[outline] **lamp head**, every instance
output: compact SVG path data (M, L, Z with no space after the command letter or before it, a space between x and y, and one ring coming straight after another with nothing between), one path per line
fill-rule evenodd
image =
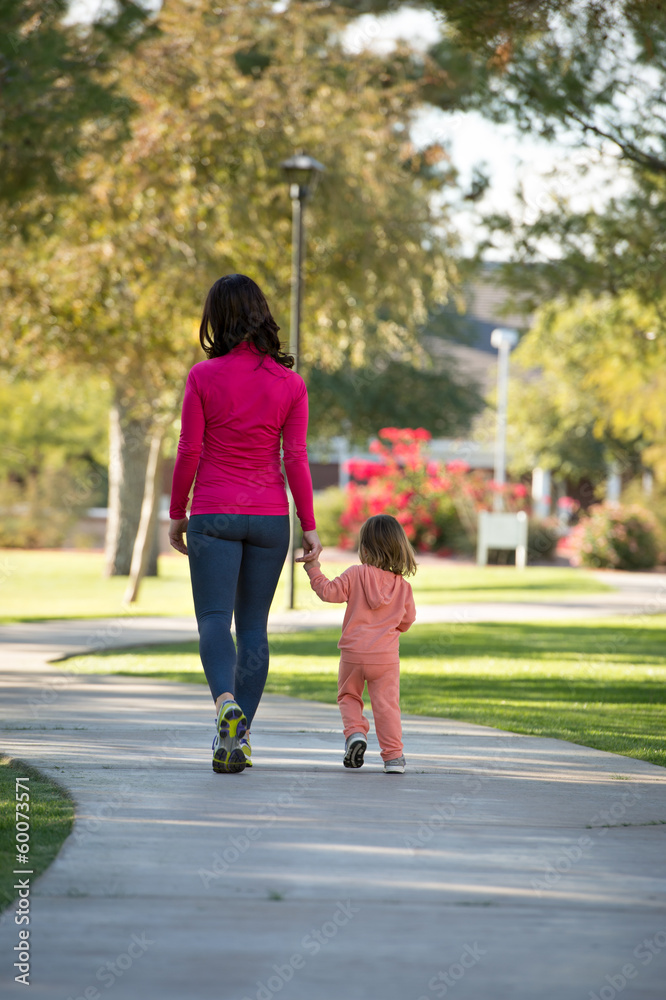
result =
M518 340L518 334L516 330L508 328L495 328L491 333L491 345L498 349L505 345L511 350L516 344Z
M313 158L300 152L281 163L280 167L284 170L290 185L290 194L293 199L305 200L314 192L320 175L326 169L321 163Z

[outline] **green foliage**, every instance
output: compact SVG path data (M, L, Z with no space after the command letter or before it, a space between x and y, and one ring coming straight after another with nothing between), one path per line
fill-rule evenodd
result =
M603 209L574 210L570 202L575 180L553 178L552 209L523 201L523 220L496 215L485 220L491 234L486 245L492 245L497 232L509 237L513 245L512 261L499 271L498 280L518 292L526 311L553 299L515 355L524 365L528 377L512 387L510 427L514 427L514 451L520 469L539 463L573 479L586 475L599 484L606 476L606 464L612 459L628 474L644 463L666 478L665 426L663 412L663 329L666 245L666 147L662 118L663 94L666 83L666 18L662 5L633 0L610 4L548 1L527 7L507 1L475 0L467 4L433 0L433 5L444 13L446 43L467 53L477 70L472 89L462 102L496 120L514 120L524 132L550 140L578 138L578 146L597 150L598 159L626 181L624 193L608 197ZM587 156L579 169L583 177L593 157Z
M98 379L77 379L48 372L35 379L19 378L12 381L7 372L0 372L0 436L4 444L0 458L0 488L2 495L0 510L0 546L10 548L57 547L61 545L70 527L85 508L102 504L105 500L106 412L108 405L108 387Z
M575 527L570 537L573 564L591 567L627 570L651 569L656 565L660 552L658 525L654 517L646 509L636 506L624 507L618 504L595 505Z
M420 425L436 436L459 436L468 430L473 415L483 407L483 401L476 387L449 366L445 371L398 361L379 353L370 366L355 368L348 364L334 370L316 366L305 368L304 373L308 383L312 426L320 434L338 434L342 428L352 440L365 441L375 433L377 427L393 423L399 426Z
M432 6L445 15L444 35L450 47L468 55L474 68L473 85L462 97L463 106L479 108L483 113L501 121L512 118L523 131L551 140L565 129L581 137L586 144L613 142L619 154L639 170L666 173L666 153L661 116L661 100L666 82L666 20L662 6L642 0L621 0L617 4L550 0L524 6L509 0L475 0L462 4L455 0L431 0Z
M574 479L584 474L601 482L609 458L629 472L643 462L666 477L661 375L663 362L659 340L666 299L666 140L663 125L663 94L666 87L666 16L662 4L625 0L613 4L552 0L527 5L495 0L432 0L431 6L443 14L442 39L431 54L443 65L467 66L460 76L461 85L443 97L441 107L473 108L495 121L512 121L527 134L596 152L580 165L581 178L595 158L609 167L608 174L625 180L625 191L608 197L603 209L573 210L571 202L576 180L553 176L552 209L523 199L523 221L499 214L485 219L490 235L478 252L494 245L496 233L513 243L512 261L499 273L499 282L518 291L527 311L557 297L556 311L570 308L568 340L563 359L556 356L560 346L539 335L532 366L541 368L541 377L512 392L521 469L538 462ZM386 2L369 0L372 10L386 10ZM578 356L582 356L580 376L574 371ZM648 331L657 336L651 344L644 341ZM358 11L364 2L350 4Z
M572 478L588 477L600 483L607 477L607 463L614 459L624 471L638 468L642 459L666 475L666 451L664 447L664 417L662 412L664 339L659 334L663 326L657 310L639 303L629 292L620 297L605 296L596 300L586 294L571 302L552 301L538 313L532 328L523 338L513 355L508 424L514 468L522 470L540 465Z
M0 478L11 477L19 483L43 468L74 470L78 463L77 471L105 464L106 458L106 421L109 398L109 385L95 376L83 379L74 375L47 371L35 378L12 378L9 372L0 370L0 439L4 442L0 456Z
M625 470L636 466L644 446L651 450L643 458L659 470L664 432L658 404L661 393L659 367L652 367L646 393L634 391L646 373L639 331L659 331L658 316L664 316L666 261L666 140L663 125L663 94L666 87L666 17L663 6L642 0L621 0L612 4L571 0L545 0L536 4L519 4L511 0L431 0L431 6L442 14L442 38L430 53L444 68L456 67L449 91L432 99L443 108L475 109L494 121L512 121L527 134L597 152L596 158L627 183L628 192L610 197L602 210L573 211L571 201L576 179L553 177L552 210L523 198L524 220L497 215L485 219L490 235L478 252L493 246L496 233L513 243L512 261L499 273L499 281L519 291L525 309L530 311L555 297L563 305L579 306L583 293L600 303L606 314L596 325L598 353L603 356L604 392L588 378L594 369L586 368L581 379L574 378L575 348L565 354L569 377L558 386L556 347L542 338L538 362L544 376L514 395L523 468L537 461L568 476L591 475L595 480L604 478L607 459L617 459ZM385 0L347 0L352 10L381 12L391 8ZM609 373L614 360L620 396L611 399ZM647 327L638 315L644 306L655 312ZM613 331L611 298L619 300L615 309L619 323ZM580 169L582 176L594 157L587 156ZM634 305L627 310L626 295L634 298Z
M72 185L82 146L108 150L115 142L130 135L127 121L135 106L131 98L123 94L114 67L115 59L150 31L149 15L145 8L128 0L115 0L113 14L107 13L89 26L65 26L62 21L69 5L63 0L42 3L37 0L3 0L0 16L0 124L3 140L0 150L0 199L11 202L32 192L35 188L55 190Z
M325 490L315 493L314 500L315 517L319 536L324 547L334 547L338 545L341 530L340 519L345 507L346 501L345 491L337 487L330 487Z
M419 79L440 72L434 63L403 51L390 62L366 52L352 57L339 42L349 16L335 6L312 8L296 2L279 12L266 0L253 4L250 18L245 3L215 13L206 3L175 0L157 14L158 31L117 62L120 91L136 103L131 139L104 157L83 147L76 174L87 189L86 198L37 199L30 209L42 213L28 246L9 230L0 262L0 283L10 303L5 319L15 335L3 349L7 363L27 364L45 356L102 370L138 419L148 422L175 409L186 369L199 357L195 332L205 292L220 272L248 272L262 285L284 331L290 278L291 219L287 186L278 164L297 148L305 148L328 167L309 209L301 358L304 373L315 367L333 376L346 368L368 370L379 354L388 361L411 364L429 304L445 301L456 278L444 216L431 197L443 181L423 173L400 137L419 103ZM328 432L333 422L321 411L322 426Z
M528 562L545 561L552 560L555 554L556 547L560 537L559 524L557 518L552 517L542 518L530 517L528 524Z
M432 57L448 72L445 81L434 80L429 89L429 100L444 109L474 109L497 121L513 120L522 131L551 140L566 133L585 145L595 144L600 150L614 142L617 152L637 170L666 173L666 153L661 116L661 102L666 80L666 20L662 5L643 0L621 0L615 3L545 0L524 4L509 0L430 0L429 6L442 15L442 37L431 50ZM358 14L369 12L380 14L395 8L389 0L344 0L344 5Z
M658 483L654 483L651 492L647 495L640 477L636 477L625 486L622 492L621 501L624 506L640 506L647 510L657 521L660 538L666 542L666 488ZM662 555L666 556L666 549Z
M61 548L69 529L73 524L79 512L74 506L63 507L61 499L70 488L70 479L63 471L46 469L29 478L22 487L11 481L2 484L2 505L0 509L0 547L11 549L38 549Z
M568 184L553 192L553 208L529 214L521 221L502 216L494 216L486 220L489 227L503 232L511 237L514 247L513 260L498 271L498 279L502 284L520 291L521 301L526 309L534 310L551 298L574 300L585 292L593 297L620 296L629 291L641 304L659 308L666 295L663 263L666 252L666 176L635 172L628 193L610 198L601 210L590 208L575 212L570 205ZM545 242L557 245L557 251L545 256L544 249Z

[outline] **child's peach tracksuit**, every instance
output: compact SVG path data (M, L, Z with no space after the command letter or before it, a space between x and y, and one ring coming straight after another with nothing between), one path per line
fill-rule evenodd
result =
M415 619L415 608L411 586L402 576L370 565L354 565L332 581L328 580L317 565L312 567L305 563L312 588L322 600L332 603L347 603L339 647L341 654L338 684L338 704L341 712L345 737L357 732L368 733L369 723L363 715L363 689L367 682L382 759L387 762L403 755L399 700L399 634L408 630Z

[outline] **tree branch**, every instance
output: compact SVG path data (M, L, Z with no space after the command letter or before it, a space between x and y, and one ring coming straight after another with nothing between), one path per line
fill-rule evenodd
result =
M602 138L608 139L618 147L626 158L644 167L660 173L666 173L666 161L652 154L644 152L632 143L623 141L617 137L593 124L584 120L578 115L569 110L568 116L582 126L585 130L590 131Z

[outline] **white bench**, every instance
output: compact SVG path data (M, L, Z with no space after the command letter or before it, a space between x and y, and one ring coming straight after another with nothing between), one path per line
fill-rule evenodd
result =
M528 518L525 512L512 513L480 511L478 520L477 565L486 565L488 560L488 549L515 550L515 562L517 568L525 568L527 553L528 527Z

